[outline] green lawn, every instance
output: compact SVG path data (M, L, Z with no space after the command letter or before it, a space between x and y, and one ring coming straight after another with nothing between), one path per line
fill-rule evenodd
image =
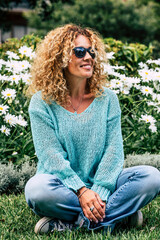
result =
M160 197L157 198L148 205L142 210L144 215L144 223L142 228L138 230L134 228L124 228L120 227L114 231L111 236L109 233L107 235L100 232L88 232L87 230L81 229L77 231L60 233L55 231L53 234L43 235L35 235L34 231L34 227L39 218L33 214L31 210L28 207L25 201L24 194L22 194L17 196L13 195L8 196L4 195L0 196L0 240L4 240L8 239L13 240L24 240L22 239L31 240L41 239L50 240L55 239L59 240L63 239L68 240L72 239L85 240L104 240L102 239L117 240L121 239L124 240L138 240L136 239L145 240L152 240L156 239L156 240L160 239L160 224L159 226L160 218Z

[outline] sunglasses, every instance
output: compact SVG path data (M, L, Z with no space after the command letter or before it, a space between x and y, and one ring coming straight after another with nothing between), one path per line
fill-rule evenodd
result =
M92 58L93 60L95 58L95 54L94 50L90 47L88 48L80 47L76 47L73 49L76 57L79 58L83 58L86 54L86 52L88 52Z

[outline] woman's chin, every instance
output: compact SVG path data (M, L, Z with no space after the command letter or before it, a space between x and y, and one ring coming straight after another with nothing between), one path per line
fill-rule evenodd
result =
M89 73L85 73L84 76L86 78L91 78L93 74L93 72L87 72Z

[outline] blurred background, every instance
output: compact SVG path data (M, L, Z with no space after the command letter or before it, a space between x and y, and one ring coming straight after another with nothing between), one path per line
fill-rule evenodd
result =
M101 34L103 38L110 37L124 42L133 43L139 42L147 45L152 44L154 47L155 54L158 53L160 46L160 0L83 0L18 0L14 1L8 0L0 0L0 40L3 44L8 38L20 38L27 34L34 32L42 37L50 30L58 26L68 23L74 23L93 28Z

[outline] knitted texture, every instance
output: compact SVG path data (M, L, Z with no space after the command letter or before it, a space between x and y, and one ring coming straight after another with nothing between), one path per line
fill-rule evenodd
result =
M38 160L37 173L53 174L60 178L65 186L75 191L84 186L88 187L99 194L102 200L107 201L108 197L115 189L117 179L122 169L124 160L123 149L123 144L121 130L121 113L117 97L114 92L104 87L104 92L102 96L95 98L93 101L85 111L79 114L70 112L59 105L54 101L49 105L41 99L41 91L40 91L33 95L30 103L29 110L33 140Z

